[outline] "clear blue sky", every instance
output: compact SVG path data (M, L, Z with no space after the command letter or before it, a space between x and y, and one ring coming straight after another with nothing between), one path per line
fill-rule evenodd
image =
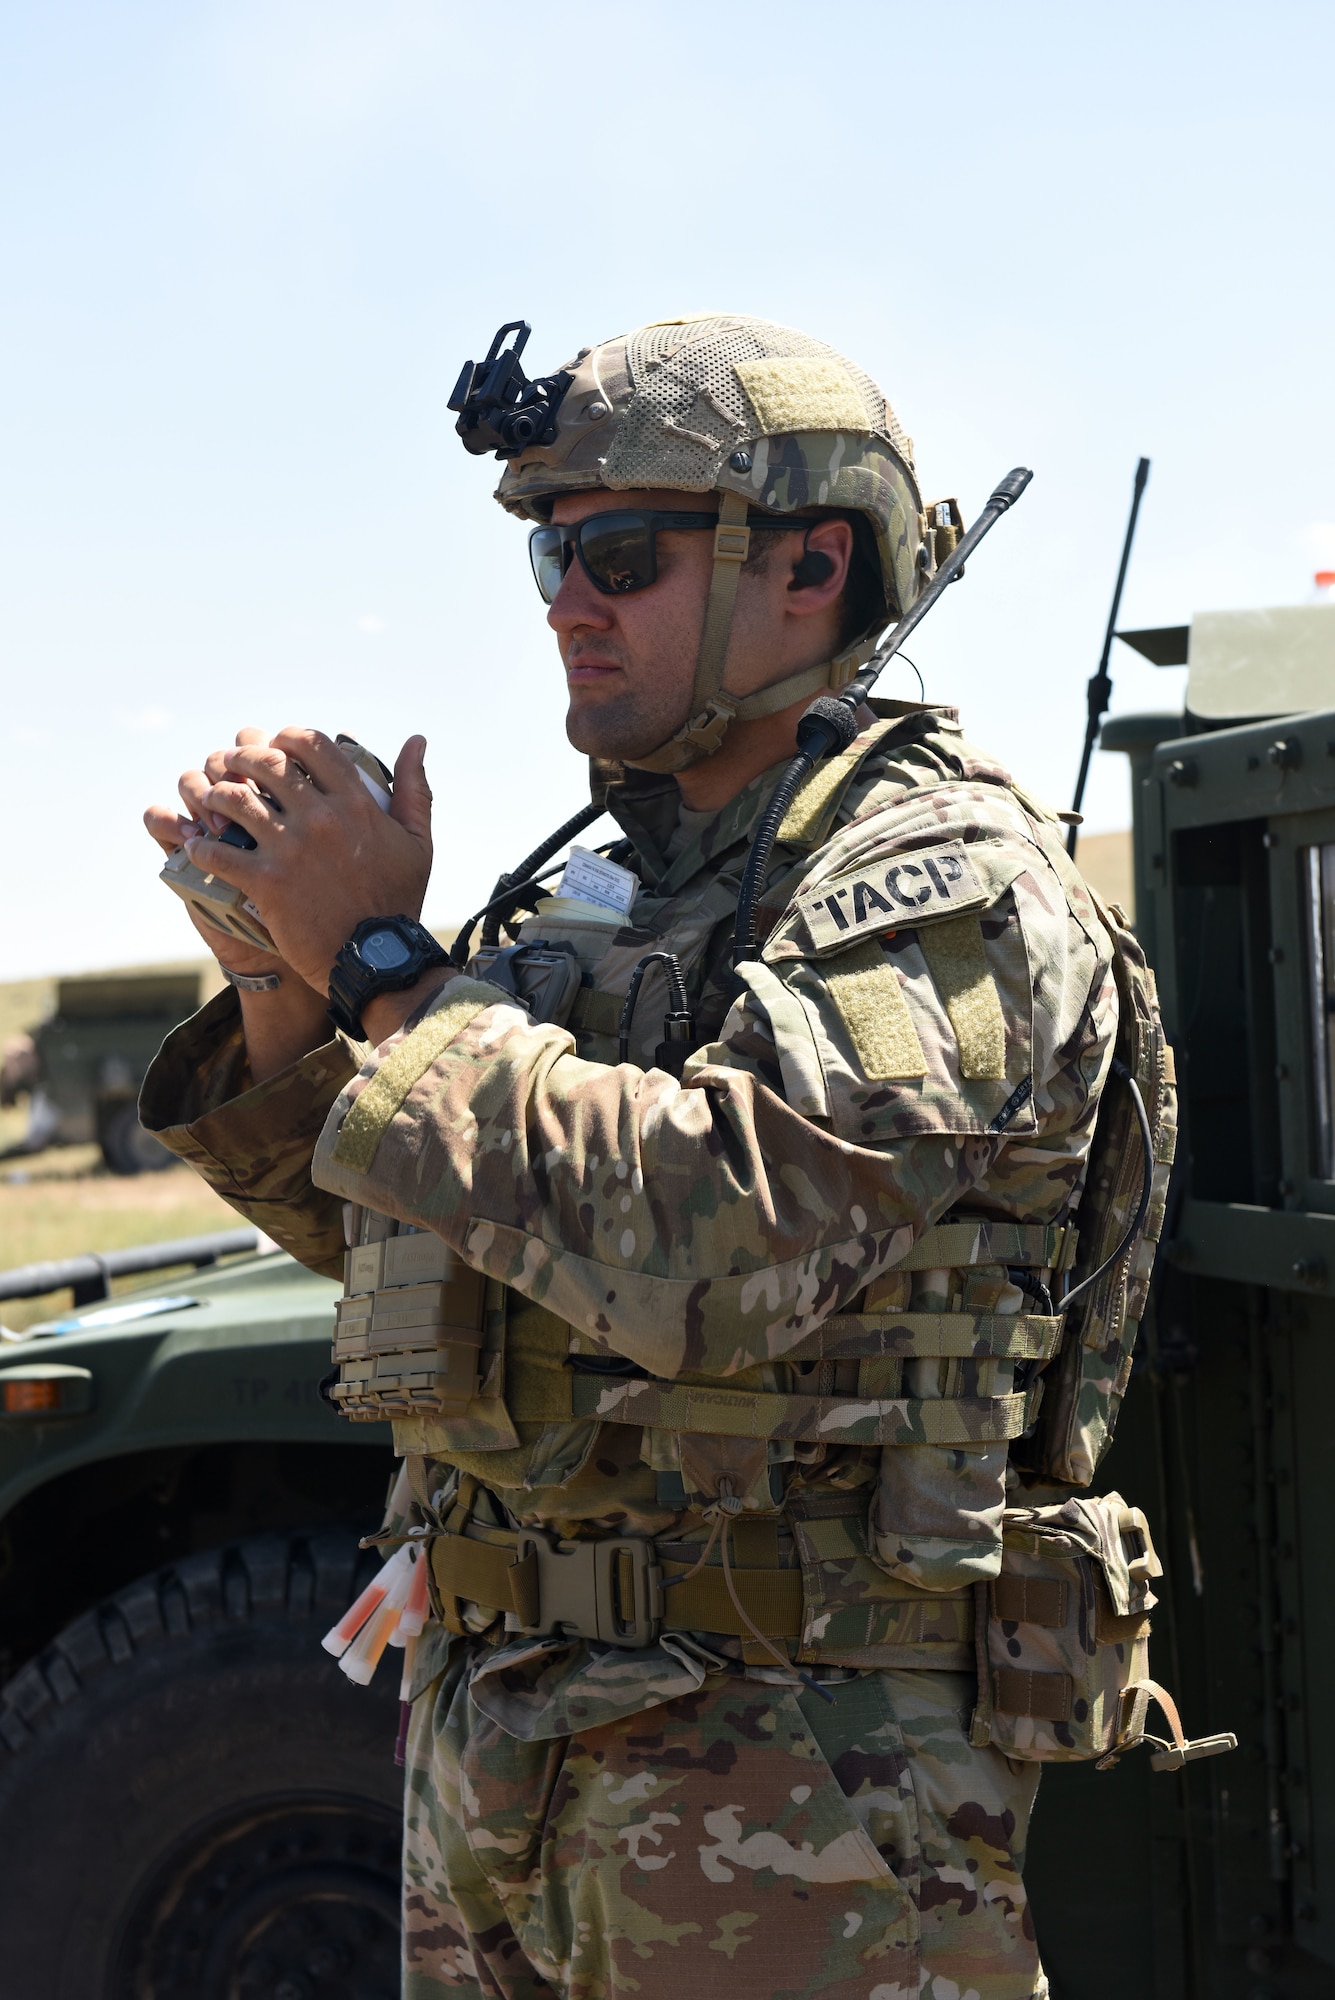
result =
M1177 623L1197 609L1299 601L1319 560L1335 562L1331 180L1335 12L1329 4L864 4L814 8L783 0L481 9L432 0L12 0L0 13L0 618L5 720L3 976L170 957L192 946L138 824L140 808L242 721L348 728L385 755L422 727L440 811L430 919L456 917L583 795L583 767L562 736L562 684L517 527L489 499L495 467L461 451L445 403L459 367L505 318L528 317L536 366L644 320L703 306L753 311L827 337L877 375L915 439L926 493L958 494L970 516L1011 464L1035 467L1033 489L912 648L934 696L959 702L967 728L1040 793L1066 804L1138 454L1154 460L1122 621ZM1117 708L1174 705L1181 683L1119 651ZM1101 758L1088 805L1093 828L1127 824L1121 760Z

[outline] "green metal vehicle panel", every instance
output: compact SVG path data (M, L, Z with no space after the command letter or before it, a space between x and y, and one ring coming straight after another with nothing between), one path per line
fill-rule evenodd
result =
M149 1285L53 1323L70 1331L43 1333L40 1329L0 1357L0 1392L10 1374L29 1375L44 1362L87 1369L92 1377L92 1406L86 1413L38 1418L0 1414L0 1518L32 1489L70 1469L144 1450L256 1440L389 1447L388 1424L348 1424L319 1397L318 1384L328 1367L336 1285L305 1270L282 1253L243 1258L185 1281ZM137 1299L147 1308L166 1297L191 1303L141 1317L119 1317ZM109 1311L117 1316L113 1324L98 1324Z
M1057 2000L1106 2000L1135 1990L1168 2000L1306 2000L1335 1993L1335 1740L1320 1722L1335 1655L1335 1551L1329 1531L1335 1440L1329 1357L1335 1349L1335 1150L1331 1138L1332 965L1320 942L1335 922L1335 867L1323 878L1311 855L1335 843L1335 711L1216 729L1159 716L1116 718L1103 741L1132 757L1138 930L1155 967L1182 1088L1182 1135L1155 1298L1116 1440L1099 1478L1146 1506L1166 1569L1156 1621L1152 1670L1174 1690L1191 1734L1235 1729L1239 1751L1164 1777L1132 1758L1110 1773L1059 1767L1043 1776L1028 1875Z

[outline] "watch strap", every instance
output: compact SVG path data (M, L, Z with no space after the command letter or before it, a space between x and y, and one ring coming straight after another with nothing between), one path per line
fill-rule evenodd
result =
M359 924L337 955L328 983L329 1014L336 1027L360 1040L366 1039L361 1017L364 1007L379 994L410 988L427 968L450 963L448 954L425 926L403 914L368 919ZM367 964L360 956L360 943L378 930L393 930L409 948L409 957L394 968L378 968Z

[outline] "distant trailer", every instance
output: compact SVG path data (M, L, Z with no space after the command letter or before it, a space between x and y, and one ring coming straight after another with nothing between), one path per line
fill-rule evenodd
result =
M34 1059L25 1150L96 1141L111 1172L128 1176L171 1166L174 1156L139 1125L137 1097L147 1068L168 1033L201 1005L204 974L200 969L74 976L58 981L56 1012L32 1032Z

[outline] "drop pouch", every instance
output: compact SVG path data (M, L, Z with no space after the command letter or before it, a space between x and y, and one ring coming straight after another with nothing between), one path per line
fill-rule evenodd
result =
M1061 1505L1005 1510L1000 1575L976 1586L979 1699L970 1730L975 1747L989 1744L1022 1761L1071 1762L1105 1758L1142 1740L1149 1698L1148 1667L1149 1613L1156 1601L1150 1582L1162 1573L1143 1512L1114 1494L1072 1497Z

